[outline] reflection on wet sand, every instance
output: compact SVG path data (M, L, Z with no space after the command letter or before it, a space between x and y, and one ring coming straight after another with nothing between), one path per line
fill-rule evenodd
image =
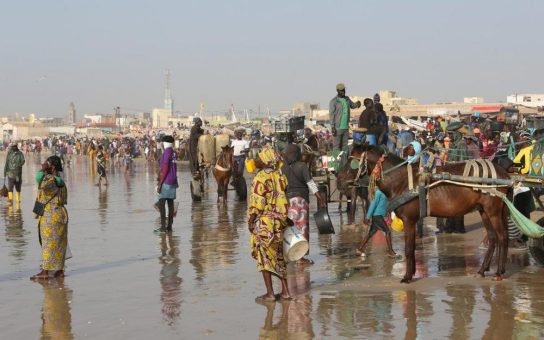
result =
M313 331L310 315L312 308L311 303L311 299L297 299L293 301L264 302L260 304L266 308L266 314L264 324L259 333L259 339L312 339L316 336ZM281 313L278 320L274 323L274 315L277 308L281 308Z
M320 298L317 309L317 317L321 325L321 336L326 337L331 336L335 333L344 337L355 337L362 334L389 334L394 327L391 323L392 315L391 316L393 298L388 293L380 296L369 296L360 292L348 291L331 293L324 293ZM331 332L331 327L334 328L335 332Z
M452 315L453 319L452 325L449 333L450 337L453 337L461 339L466 339L470 337L471 326L474 308L476 301L475 297L476 289L470 285L448 285L446 288L447 295L452 299L449 301L443 301L450 307L445 311L449 314Z
M25 255L27 243L28 243L24 235L29 233L23 229L24 222L22 214L20 210L15 210L10 206L2 206L0 209L0 214L3 220L5 227L5 233L6 241L12 245L12 249L10 253L14 260L14 264L22 263Z
M196 279L201 282L205 277L207 272L217 267L223 267L235 265L235 258L238 253L238 231L235 224L231 220L230 213L236 216L241 216L245 217L245 205L236 201L234 209L223 206L217 206L217 215L210 213L209 208L199 204L193 204L191 217L192 227L192 237L191 262L196 273Z
M41 339L73 339L71 320L71 307L72 291L64 283L64 279L53 279L55 280L43 281L44 280L38 281L42 286L44 296L42 310L42 316Z
M181 314L181 287L182 279L179 275L181 263L179 256L179 236L173 236L171 233L161 234L161 255L158 262L162 265L160 273L162 312L164 320L166 321L168 325L173 325L180 316Z
M104 225L108 223L108 192L107 187L103 188L102 187L98 187L99 192L98 195L98 213L100 220L100 225Z

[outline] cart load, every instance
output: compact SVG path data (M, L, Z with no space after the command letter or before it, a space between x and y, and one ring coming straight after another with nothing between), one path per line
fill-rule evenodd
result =
M214 136L207 134L199 136L198 147L198 157L199 163L204 164L215 164L216 159L216 155L215 151L216 144Z

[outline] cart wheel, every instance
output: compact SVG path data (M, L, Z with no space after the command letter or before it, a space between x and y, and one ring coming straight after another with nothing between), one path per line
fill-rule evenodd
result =
M200 186L200 182L196 180L191 180L190 185L191 196L193 201L198 202L196 201L201 201L202 197L202 192Z
M544 237L540 238L529 238L529 240L528 244L530 253L536 262L540 265L544 265ZM542 227L544 227L544 218L539 219L536 223Z
M247 185L244 177L239 177L241 178L237 178L236 183L236 192L239 200L241 201L245 201L247 198Z

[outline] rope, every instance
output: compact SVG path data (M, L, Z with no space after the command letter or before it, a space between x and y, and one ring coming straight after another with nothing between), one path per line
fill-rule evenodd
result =
M461 182L454 181L450 180L439 180L437 181L432 183L427 186L429 189L439 184L443 183L447 183L461 186L477 188L482 189L488 189L506 187L510 187L510 185L496 185L476 184L472 184Z

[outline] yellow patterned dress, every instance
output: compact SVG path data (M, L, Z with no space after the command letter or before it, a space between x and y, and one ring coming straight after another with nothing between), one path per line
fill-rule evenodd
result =
M66 187L60 178L55 179L54 175L44 175L39 186L38 199L41 203L47 203L45 207L43 216L39 217L38 230L39 228L40 243L42 247L42 269L50 271L64 270L64 265L67 246L68 220L68 215L65 206L67 203L67 192Z
M285 190L287 185L287 179L279 170L267 169L263 169L258 172L254 178L250 195L248 211L249 215L256 214L257 216L255 228L250 238L251 250L252 257L257 260L257 266L259 271L265 270L284 278L286 271L286 266L283 254L283 233L287 225L286 221L289 202L285 194Z

